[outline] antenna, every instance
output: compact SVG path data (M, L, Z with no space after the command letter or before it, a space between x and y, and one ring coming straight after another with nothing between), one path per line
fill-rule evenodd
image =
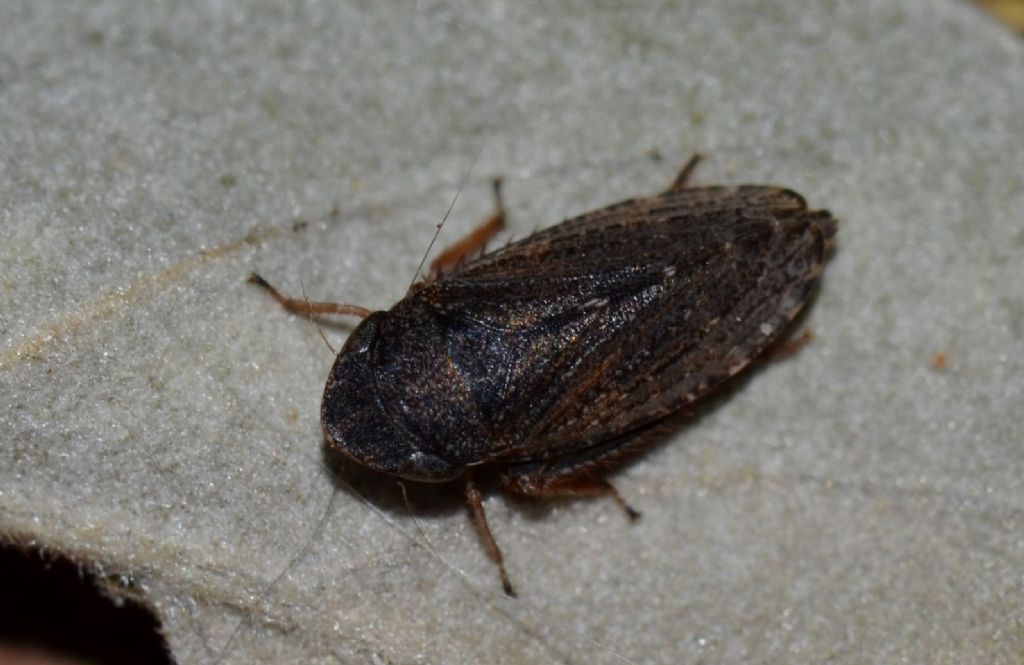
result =
M482 153L481 150L477 155L461 179L457 190L441 222L437 225L435 233L424 254L410 284L410 288L415 284L431 250L437 240L443 226L449 217L459 197Z
M335 348L331 345L318 321L315 318L312 304L305 291L304 282L300 274L300 285L303 299L306 303L308 311L308 317L310 322L314 323L323 341L333 355L337 355Z

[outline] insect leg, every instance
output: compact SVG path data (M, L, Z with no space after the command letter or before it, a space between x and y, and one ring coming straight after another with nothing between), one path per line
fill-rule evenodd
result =
M671 192L678 191L686 188L686 184L702 157L700 154L694 154L684 166L670 187L666 191L666 193Z
M494 179L493 184L496 206L495 212L481 224L467 235L443 251L430 263L430 277L428 281L434 279L450 271L466 259L473 258L481 252L488 241L503 229L505 224L505 211L502 200L501 191L502 180Z
M472 515L474 525L482 542L489 555L498 566L502 584L505 593L512 597L516 596L505 569L502 554L488 525L482 501L482 496L474 480L473 471L468 469L465 476L466 486L466 501Z
M305 299L285 297L264 279L255 273L250 273L248 281L264 289L280 304L287 310L293 313L302 315L311 314L326 314L347 315L365 318L371 314L371 310L359 306L347 304L323 302L311 302Z
M637 520L642 514L630 506L612 484L604 479L595 477L584 471L578 473L555 478L545 482L542 478L530 478L526 476L520 476L506 485L510 490L531 496L552 498L569 496L584 497L608 496L614 500L625 513L630 520Z

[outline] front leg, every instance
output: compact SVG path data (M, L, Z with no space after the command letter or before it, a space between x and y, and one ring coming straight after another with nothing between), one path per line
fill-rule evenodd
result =
M305 299L287 297L283 295L267 281L256 273L251 273L248 278L249 282L262 288L287 311L301 315L326 314L353 316L363 319L370 315L373 311L360 306L349 304L325 302L312 302Z
M467 505L470 509L474 525L485 548L493 561L497 564L504 592L511 597L516 596L504 566L503 555L494 538L487 521L482 499L482 495L475 482L473 469L468 469L465 475L465 488Z

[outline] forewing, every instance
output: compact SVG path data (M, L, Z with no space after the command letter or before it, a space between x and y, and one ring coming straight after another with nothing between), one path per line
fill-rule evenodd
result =
M782 189L748 186L735 188L700 188L629 201L570 220L476 260L424 290L448 326L448 350L454 364L460 368L494 437L494 458L515 461L544 458L599 443L673 413L740 369L776 338L804 303L819 273L825 238L833 227L827 213L808 213L800 196Z

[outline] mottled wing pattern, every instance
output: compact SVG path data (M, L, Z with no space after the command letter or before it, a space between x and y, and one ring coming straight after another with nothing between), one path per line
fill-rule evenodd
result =
M489 428L496 436L493 459L516 461L546 458L600 444L677 411L744 367L778 336L803 305L819 277L826 238L834 233L834 221L826 212L808 212L802 197L790 191L771 187L743 186L686 189L648 198L631 200L575 218L482 257L425 289L448 322L450 355L478 385L469 387Z

